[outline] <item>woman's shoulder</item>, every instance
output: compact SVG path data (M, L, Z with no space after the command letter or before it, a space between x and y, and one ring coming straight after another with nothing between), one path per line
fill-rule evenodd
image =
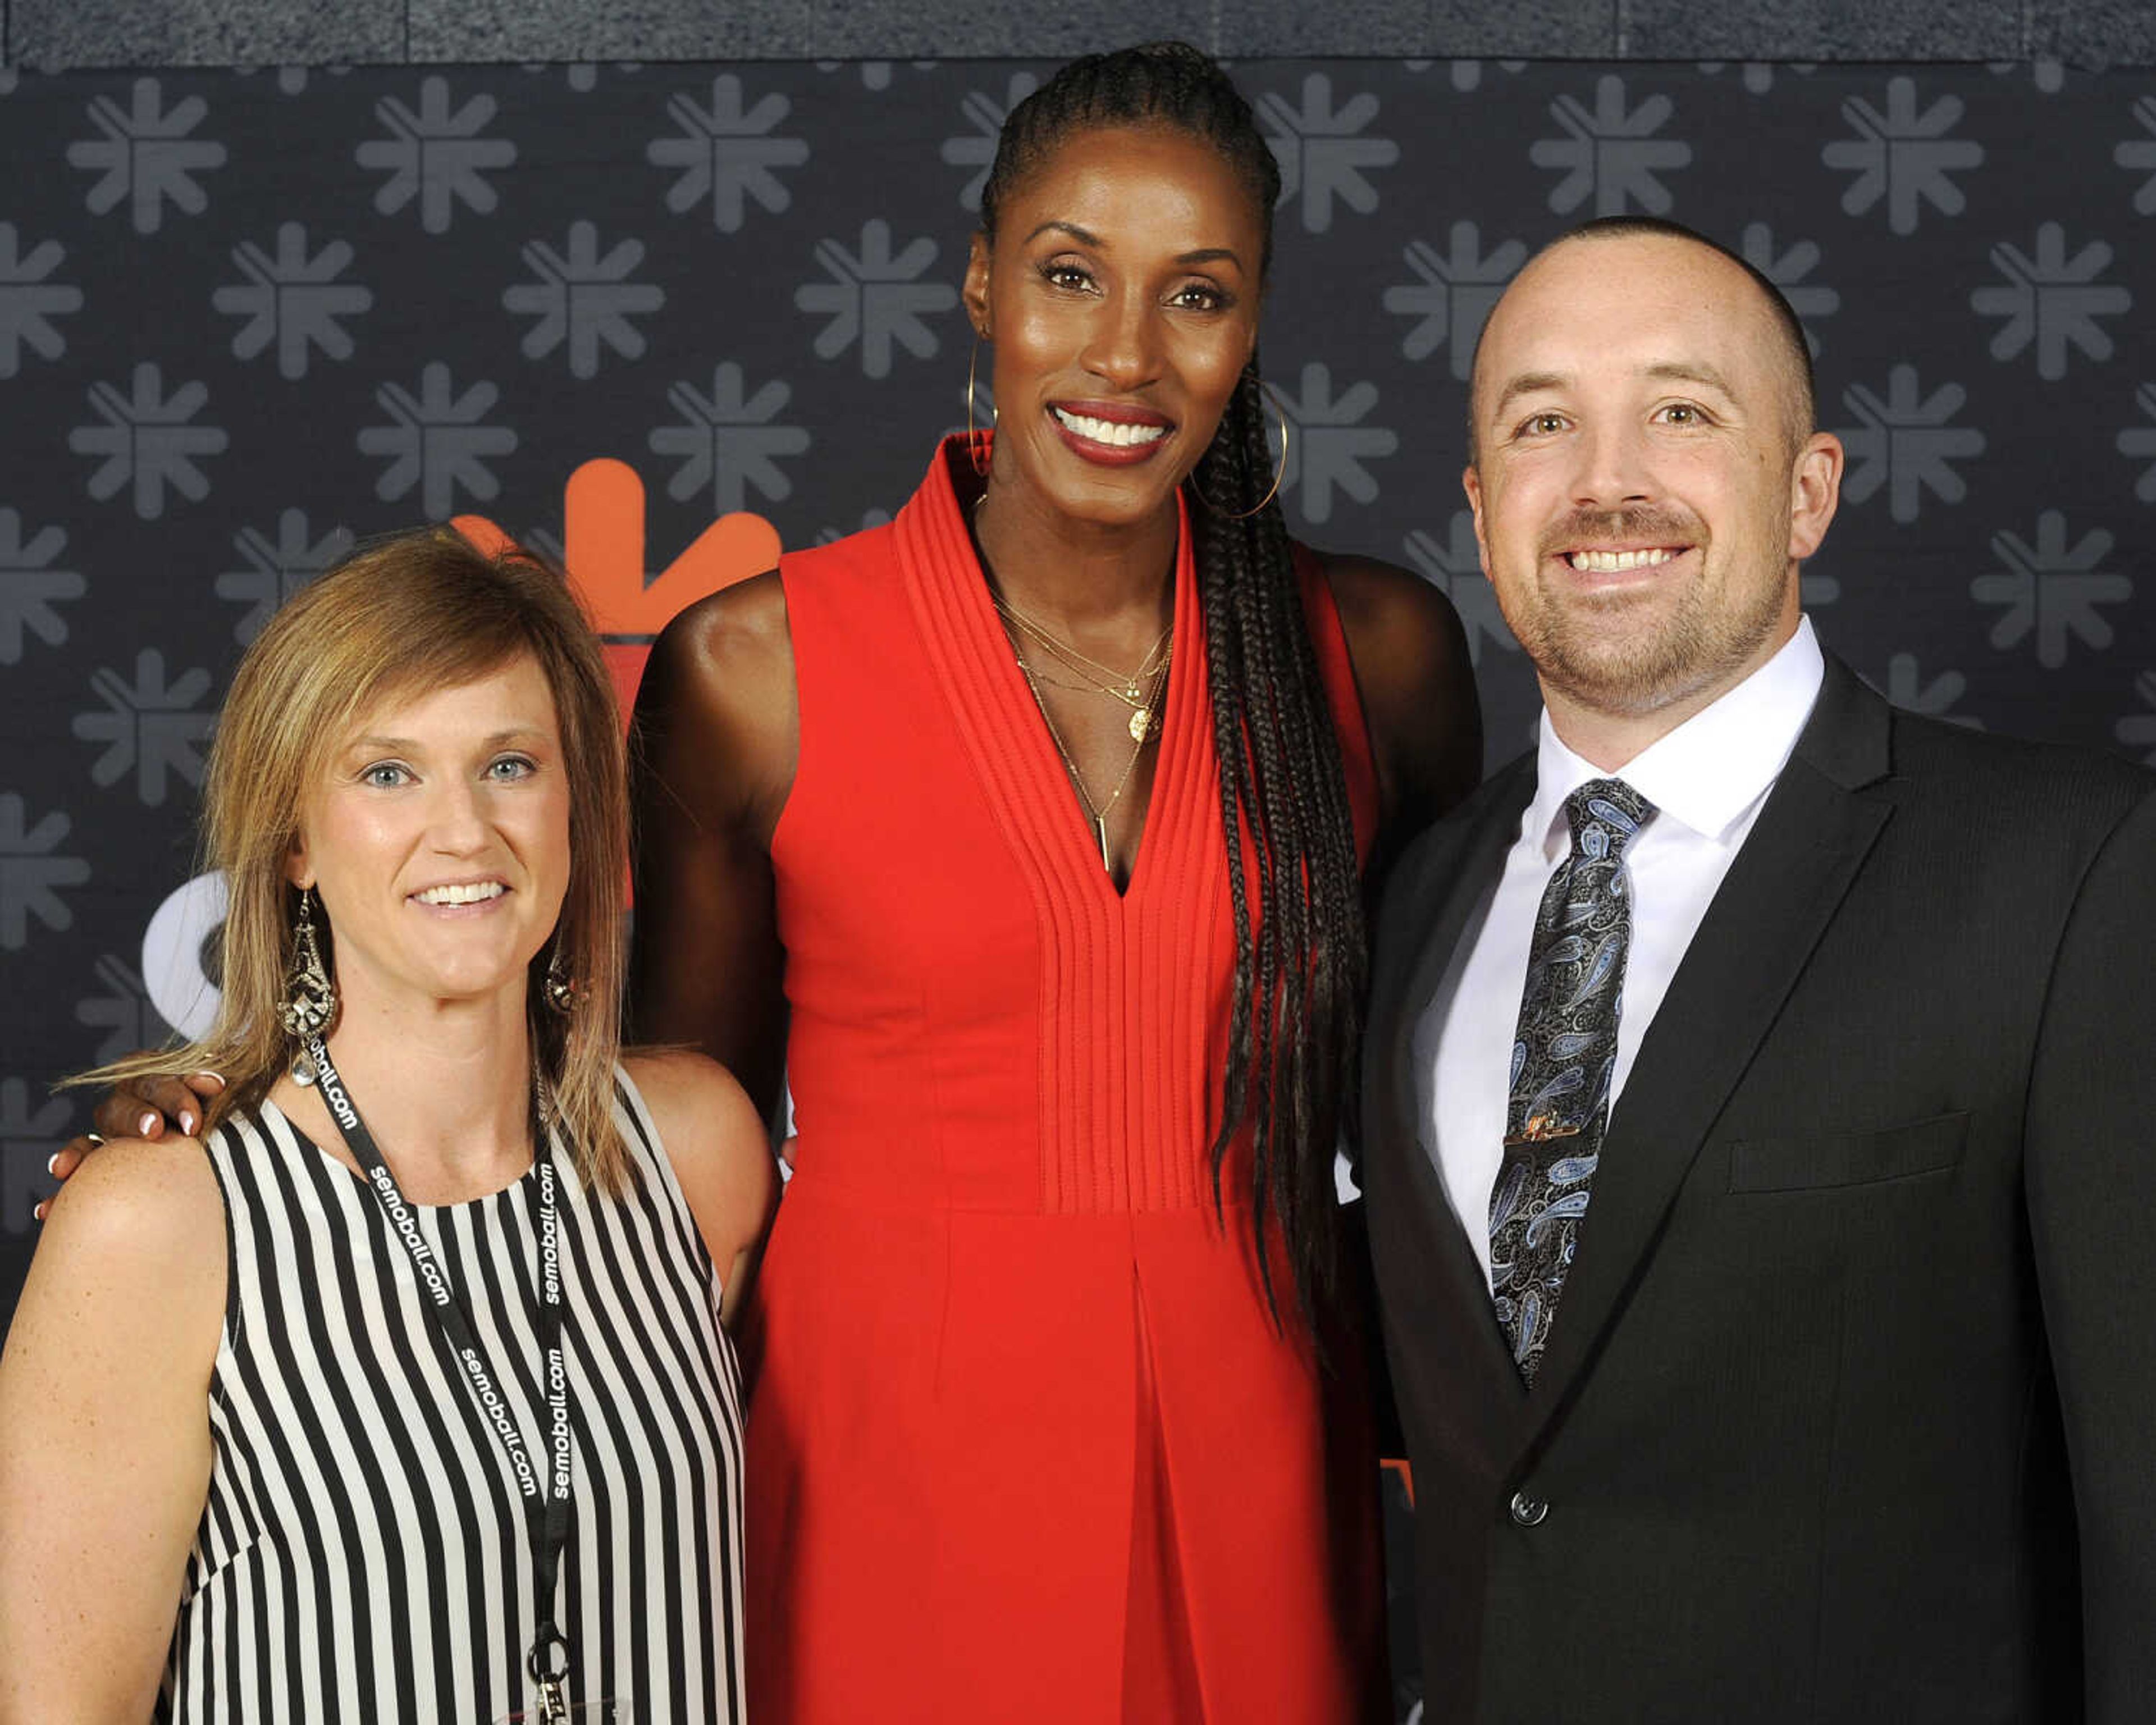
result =
M643 1103L664 1153L716 1262L726 1266L745 1243L759 1235L776 1196L777 1170L766 1127L741 1086L724 1066L702 1054L685 1050L642 1050L624 1054L621 1068Z
M195 1138L177 1137L157 1141L121 1139L105 1143L68 1179L53 1202L37 1248L38 1279L75 1289L84 1296L122 1303L140 1300L162 1312L175 1337L222 1315L228 1255L223 1196L203 1143Z
M1457 612L1442 590L1407 569L1378 558L1312 551L1308 554L1323 573L1334 603L1378 759L1389 818L1395 835L1414 830L1463 798L1480 778L1481 749L1480 716L1471 649Z

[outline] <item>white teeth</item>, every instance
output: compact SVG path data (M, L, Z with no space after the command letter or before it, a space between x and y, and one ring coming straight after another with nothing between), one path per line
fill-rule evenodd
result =
M415 895L424 903L439 906L461 905L484 901L501 896L507 890L500 883L493 880L448 885L430 888Z
M1658 566L1680 554L1677 551L1666 547L1639 551L1620 551L1582 550L1568 554L1568 560L1575 569L1586 572L1612 573Z
M1157 424L1142 424L1106 420L1072 413L1060 408L1050 408L1060 424L1073 433L1091 441L1116 447L1130 447L1152 444L1166 435L1168 428Z

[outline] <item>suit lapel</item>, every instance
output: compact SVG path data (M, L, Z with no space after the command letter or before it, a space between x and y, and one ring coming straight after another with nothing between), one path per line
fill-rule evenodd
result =
M1532 1442L1563 1402L1636 1281L1676 1194L1714 1123L1776 1017L1892 809L1887 800L1859 793L1887 771L1889 708L1831 657L1819 700L1805 730L1700 926L1643 1041L1610 1122L1589 1214L1528 1407L1523 1437Z
M1532 755L1492 778L1473 803L1439 831L1450 839L1417 860L1414 876L1397 883L1378 928L1380 942L1400 942L1397 951L1380 952L1370 1020L1371 1060L1366 1069L1372 1127L1366 1154L1387 1164L1378 1172L1393 1201L1409 1202L1434 1255L1427 1272L1440 1284L1442 1310L1458 1314L1459 1366L1489 1391L1476 1405L1508 1423L1522 1397L1522 1386L1496 1321L1483 1271L1423 1142L1414 1047L1416 1026L1475 916L1496 884L1537 783Z

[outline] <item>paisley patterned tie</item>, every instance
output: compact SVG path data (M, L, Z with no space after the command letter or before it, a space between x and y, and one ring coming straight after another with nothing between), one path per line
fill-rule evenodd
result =
M1524 1379L1533 1382L1585 1210L1605 1128L1630 929L1630 895L1622 858L1627 845L1657 813L1653 805L1619 779L1597 779L1579 787L1565 801L1573 848L1550 879L1537 913L1512 1060L1504 1157L1491 1194L1489 1222L1496 1311Z

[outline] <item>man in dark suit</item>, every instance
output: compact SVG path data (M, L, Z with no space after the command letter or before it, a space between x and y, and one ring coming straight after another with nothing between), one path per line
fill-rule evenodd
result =
M2156 1719L2156 782L2121 761L1989 738L1895 711L1820 650L1799 608L1799 572L1835 514L1842 450L1814 426L1808 353L1787 303L1739 259L1666 223L1616 220L1577 230L1531 261L1491 316L1476 362L1468 489L1486 570L1545 696L1540 744L1401 858L1378 926L1365 1079L1364 1178L1388 1349L1413 1467L1426 1721L1537 1725L1634 1721L1928 1724Z

